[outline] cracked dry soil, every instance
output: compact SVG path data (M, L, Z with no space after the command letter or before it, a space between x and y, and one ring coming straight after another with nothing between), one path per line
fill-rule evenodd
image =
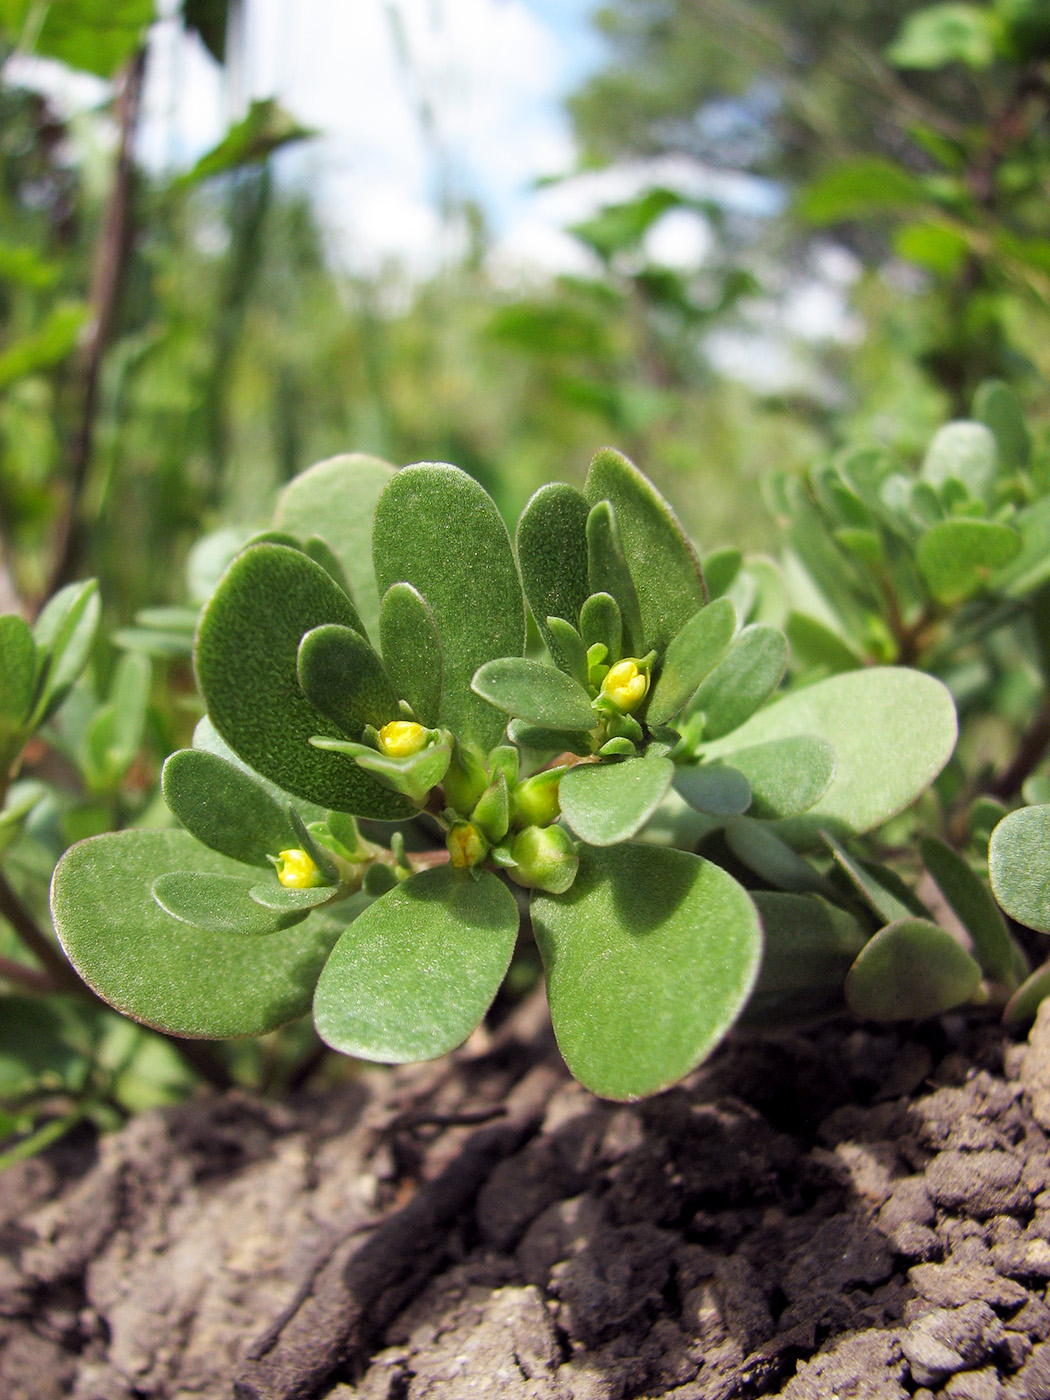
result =
M75 1136L0 1179L0 1396L5 1400L506 1400L726 1400L770 1395L789 1400L1050 1400L1050 1005L1045 1005L1028 1043L1014 1044L996 1027L950 1019L900 1031L841 1024L769 1039L736 1037L682 1087L635 1106L601 1103L567 1079L534 997L494 1032L439 1064L366 1073L337 1092L276 1105L232 1093L141 1116L112 1137Z

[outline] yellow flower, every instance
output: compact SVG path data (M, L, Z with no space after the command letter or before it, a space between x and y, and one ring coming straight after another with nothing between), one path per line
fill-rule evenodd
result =
M327 882L316 864L307 852L299 848L295 848L279 852L277 864L277 873L279 881L286 889L306 889L324 886Z
M452 866L459 869L468 869L477 865L488 855L489 844L475 825L469 822L456 822L448 833L446 840Z
M648 670L640 670L637 660L626 658L612 666L603 680L601 692L621 714L628 714L634 711L646 696L649 686Z
M407 758L419 753L427 744L428 732L424 726L414 721L396 720L387 723L378 732L379 744L383 753L394 758Z

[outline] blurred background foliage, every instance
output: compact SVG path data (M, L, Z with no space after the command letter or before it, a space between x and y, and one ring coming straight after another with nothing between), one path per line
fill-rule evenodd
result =
M774 550L778 522L757 503L772 473L800 476L848 443L874 441L914 468L939 423L969 413L975 386L993 376L1014 387L1041 442L1050 410L1050 25L1045 0L915 6L902 0L617 0L595 11L605 58L567 101L583 171L625 168L633 191L570 230L587 255L586 274L512 277L492 264L492 235L477 204L448 197L441 208L457 252L422 280L393 263L367 276L334 265L309 197L276 178L273 152L312 135L274 101L254 102L190 172L149 177L133 158L152 0L0 1L0 57L32 52L109 80L112 100L74 123L0 69L0 610L34 615L58 586L97 576L105 619L91 665L57 728L29 741L22 772L50 780L58 796L5 856L6 878L35 916L45 921L47 873L65 844L96 829L157 819L150 798L163 755L187 739L197 711L185 648L196 606L227 553L268 516L277 487L316 459L353 449L395 461L450 460L476 475L511 520L537 485L554 478L580 482L593 449L608 442L631 454L674 502L704 552L721 545ZM183 1090L189 1070L168 1045L100 1011L60 1036L97 1101L132 1107ZM100 778L85 769L80 735L129 677L109 636L153 653L153 682L137 677L138 751ZM228 1055L224 1073L279 1083L312 1047L308 1033ZM180 15L224 63L230 0L183 0ZM659 259L659 231L676 218L701 229L703 251L691 266ZM141 1051L157 1061L138 1077L127 1068ZM223 530L202 553L189 551L202 534ZM38 1087L65 1083L52 1064ZM25 956L13 939L0 952L16 962Z

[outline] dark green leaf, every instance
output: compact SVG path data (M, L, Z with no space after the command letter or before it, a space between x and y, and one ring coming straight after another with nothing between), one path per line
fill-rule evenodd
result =
M101 610L96 580L68 585L55 594L44 607L34 625L34 638L41 651L50 652L50 660L43 687L34 707L34 724L42 723L55 712L86 665L97 631Z
M722 660L730 646L737 626L736 610L731 600L719 598L693 615L669 644L662 660L648 702L646 718L650 725L662 725L678 713L717 664Z
M641 612L644 648L664 649L707 600L699 562L686 535L670 506L649 482L625 456L606 448L593 458L584 491L591 505L607 500L613 506L627 562L637 590ZM624 602L613 589L608 589L620 604ZM592 585L591 591L600 591L602 585Z
M559 788L559 798L564 818L577 836L594 846L610 846L628 840L642 829L670 787L676 768L669 759L660 757L640 757L612 763L575 765L562 777Z
M580 617L581 632L586 648L600 643L607 648L607 660L611 665L620 658L622 649L622 621L619 606L609 593L599 592L588 596L581 610Z
M215 727L241 758L284 790L331 808L381 820L401 820L414 810L407 800L387 789L343 755L323 753L308 743L317 734L340 737L337 729L303 696L295 666L303 634L327 622L354 629L357 615L352 603L325 571L299 551L267 544L250 547L235 559L203 613L197 636L196 665L199 682Z
M903 890L894 886L889 869L852 857L829 833L824 833L824 841L838 865L854 888L884 923L911 918L928 919L929 911L915 895L905 887Z
M183 0L183 19L186 26L198 33L204 45L219 64L224 64L226 57L226 40L229 0Z
M773 832L767 824L744 816L727 821L724 831L726 841L733 854L764 881L778 889L794 893L814 892L833 893L822 875Z
M587 651L580 633L571 624L561 617L550 616L546 619L547 627L557 651L552 651L552 656L563 671L580 685L586 688L588 681L588 670Z
M1050 961L1040 967L1025 980L1013 995L1004 1010L1003 1017L1005 1024L1012 1027L1023 1026L1034 1020L1042 1002L1050 996Z
M674 775L674 788L696 811L718 817L741 815L752 805L752 791L746 779L738 770L717 763L676 767Z
M37 668L37 651L29 625L18 615L8 614L0 617L0 747L7 736L15 735L24 727L33 699ZM5 769L10 757L0 757Z
M505 716L470 689L476 669L493 658L522 655L525 641L524 601L509 537L492 500L477 482L453 466L422 464L404 469L392 479L376 507L373 548L377 581L382 592L401 580L411 583L424 596L436 620L444 661L441 719L461 741L476 743L484 752L499 742L505 729Z
M176 871L159 875L152 885L153 896L160 908L179 921L210 932L258 936L268 934L297 921L294 917L278 917L248 897L253 880L243 875L208 873L198 871Z
M538 753L551 752L558 753L565 751L587 757L592 751L591 738L589 732L579 731L572 732L539 728L515 719L508 726L508 737L515 744L524 749Z
M164 764L161 781L164 797L173 814L197 840L234 860L269 869L269 857L296 844L285 806L248 773L210 752L193 748L173 753Z
M723 658L708 675L694 695L690 710L704 713L704 741L718 739L736 729L753 715L775 691L785 671L788 657L788 643L780 629L762 623L746 626L738 635Z
M367 641L351 627L327 624L313 629L304 635L298 648L297 667L300 686L307 700L346 735L359 740L366 724L379 728L400 715L397 696L380 659Z
M609 502L601 502L589 512L586 526L589 588L592 594L608 593L617 604L621 620L621 643L623 650L641 656L646 649L639 599L622 544L614 509Z
M1005 985L1013 983L1016 964L1016 948L990 890L962 857L942 841L927 836L919 843L923 861L947 901L972 939L974 954L987 976Z
M1009 814L993 830L989 846L989 875L993 892L1001 908L1018 923L1050 934L1050 805L1022 808Z
M931 676L901 668L873 667L832 677L792 692L754 715L738 732L703 749L706 757L731 757L741 747L799 734L815 735L827 741L835 751L837 765L834 779L825 795L804 815L778 823L778 831L794 844L815 845L822 827L837 836L866 832L908 806L938 775L954 749L957 727L954 705L947 689Z
M922 575L934 598L943 605L951 605L962 601L985 588L994 572L1008 564L1022 551L1022 537L1017 531L1006 525L993 521L957 518L936 523L918 540L917 561Z
M487 663L478 670L473 681L475 691L505 712L536 727L559 730L582 731L595 727L598 717L592 708L588 692L568 675L540 662L518 657L504 657Z
M151 895L153 880L166 871L193 868L205 873L242 874L244 868L211 851L181 831L128 830L96 837L71 848L57 866L52 888L52 913L58 935L75 969L98 994L132 1018L182 1036L219 1037L259 1035L301 1016L309 1009L313 988L334 937L322 921L255 939L195 929L166 915Z
M316 464L292 480L280 494L274 518L275 525L303 539L319 535L331 547L349 583L366 636L380 636L380 598L373 569L372 538L374 511L380 496L394 475L394 468L382 460L362 454L343 454Z
M594 1092L608 1098L627 1100L655 1093L680 1079L712 1051L736 1020L754 984L761 953L761 932L755 908L743 889L722 869L689 853L632 843L612 850L581 848L578 877L565 896L533 896L533 924L546 971L548 996L558 1045L573 1075Z
M369 1060L394 1063L433 1059L458 1046L478 1026L506 974L517 938L519 918L514 896L495 876L483 871L478 878L446 867L416 874L372 904L338 943L319 981L314 1003L315 1022L321 1038L338 1050Z
M880 930L865 946L852 966L846 982L846 998L855 1015L880 1022L931 1017L965 1004L975 994L981 979L980 966L942 927L927 920L909 918L897 920Z
M550 653L561 669L568 669L568 659L561 651L547 624L547 617L559 617L575 625L589 590L586 528L588 505L581 493L563 482L542 486L527 503L519 519L516 531L516 550L526 597Z
M428 727L436 726L439 720L442 684L443 662L437 627L432 612L420 593L408 583L397 583L387 590L381 602L378 632L384 663L397 697L408 702L419 722Z

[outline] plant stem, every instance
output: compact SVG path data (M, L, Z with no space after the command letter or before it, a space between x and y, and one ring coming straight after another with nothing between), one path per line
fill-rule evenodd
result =
M52 550L52 564L42 601L68 581L76 566L80 529L79 514L91 462L98 407L102 364L112 333L132 236L132 200L134 181L134 141L137 128L146 57L144 48L133 57L125 70L117 105L119 144L113 186L97 248L89 299L92 322L79 362L83 385L79 422L70 446L68 496L56 529Z
M1014 759L992 782L986 789L989 794L1003 801L1009 801L1016 797L1024 783L1043 759L1050 744L1050 701L1044 701L1036 713L1023 736Z
M0 913L9 923L24 946L46 970L55 990L80 992L83 985L57 947L46 937L29 909L11 885L4 873L0 870Z
M47 974L26 966L6 957L0 957L0 978L20 986L38 995L47 994L56 990L54 984Z

